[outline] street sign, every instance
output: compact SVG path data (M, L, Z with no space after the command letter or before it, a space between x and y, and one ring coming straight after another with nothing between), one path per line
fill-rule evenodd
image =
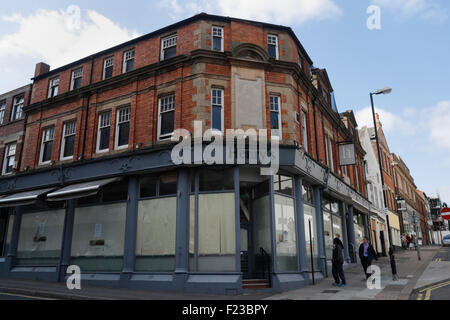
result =
M441 211L441 217L446 220L450 220L450 208L444 207Z
M353 165L356 163L355 152L355 145L351 143L352 144L340 144L339 147L339 161L340 166Z

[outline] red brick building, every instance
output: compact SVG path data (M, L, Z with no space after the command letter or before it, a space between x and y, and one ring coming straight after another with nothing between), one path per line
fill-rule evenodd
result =
M364 152L359 142L356 121L351 111L339 114L333 100L333 89L325 69L312 68L312 61L291 28L232 18L200 14L175 24L53 70L43 62L36 66L30 105L24 108L27 118L24 150L17 180L5 179L0 185L0 206L12 206L25 222L14 219L15 232L11 235L11 259L6 267L9 275L63 281L68 264L80 265L87 281L174 290L240 293L252 277L267 278L267 285L278 291L308 284L311 271L329 275L331 240L338 235L344 241L346 261L355 261L357 239L368 234L367 218L369 203L366 197L363 164ZM171 158L173 132L180 127L194 133L194 121L201 121L204 133L208 128L226 135L226 129L266 129L273 138L280 129L279 172L272 176L260 175L261 163L208 166L204 163L175 165ZM54 215L56 237L53 250L42 252L37 256L29 240L19 236L39 222L41 236L50 239L43 226L49 214ZM355 164L340 166L339 146L343 143L354 144ZM55 267L55 272L43 272L25 267L35 264ZM23 204L23 192L30 192L37 203ZM313 248L313 265L309 256L310 244ZM9 272L20 265L20 272ZM312 234L307 228L312 223Z
M6 175L14 173L19 169L20 165L25 133L25 125L26 117L23 108L29 105L31 90L31 85L27 85L4 94L0 95L0 166L2 175Z

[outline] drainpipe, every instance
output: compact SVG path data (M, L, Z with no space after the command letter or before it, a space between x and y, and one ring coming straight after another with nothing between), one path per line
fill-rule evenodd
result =
M85 147L87 131L88 117L89 107L90 103L90 99L91 93L89 92L87 97L86 108L85 120L84 127L83 139L82 146L82 152L80 158L80 160L84 160L85 152ZM92 82L93 73L94 63L94 58L95 57L91 56L91 68L90 73L89 86Z
M314 97L312 101L313 106L313 110L314 126L315 142L316 152L317 160L320 161L319 154L318 144L317 137L317 133L316 116L316 107L315 103L316 101L316 97Z

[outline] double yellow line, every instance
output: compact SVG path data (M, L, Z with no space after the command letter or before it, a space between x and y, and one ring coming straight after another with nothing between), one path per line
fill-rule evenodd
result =
M450 281L446 281L446 282L434 285L426 288L419 291L418 294L417 300L430 300L432 291L450 285ZM425 293L425 297L424 295Z

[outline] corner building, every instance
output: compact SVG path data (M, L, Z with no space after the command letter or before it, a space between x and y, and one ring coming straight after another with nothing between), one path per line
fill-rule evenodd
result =
M339 115L332 97L333 90L325 69L312 68L312 61L292 30L286 27L225 17L201 14L54 70L44 63L37 64L30 105L23 109L27 116L25 140L20 172L0 180L0 205L8 212L7 227L4 236L7 250L0 262L3 276L64 282L68 265L80 265L84 283L164 290L229 294L240 294L246 288L259 287L280 291L307 285L314 271L317 278L331 276L331 249L333 237L340 236L344 244L346 263L356 262L356 241L368 233L367 224L370 204L366 196L363 166L364 151L359 144L356 122L351 114ZM260 175L261 164L208 165L204 163L176 166L171 157L173 132L180 127L194 133L194 121L201 121L204 128L224 135L227 129L268 129L281 129L279 153L280 170L275 176ZM339 166L339 145L342 141L355 144L356 164L347 166Z

